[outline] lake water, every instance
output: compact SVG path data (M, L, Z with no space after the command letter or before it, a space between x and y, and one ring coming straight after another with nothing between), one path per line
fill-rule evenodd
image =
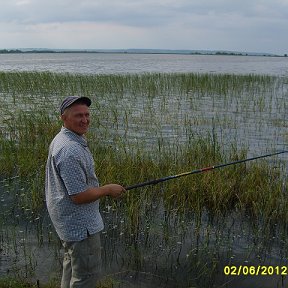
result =
M257 288L287 287L287 280L280 275L258 276L245 275L225 277L222 269L216 274L211 268L216 261L221 262L220 267L227 265L257 265L258 261L274 267L278 265L287 265L287 244L285 240L286 232L276 225L269 227L253 225L253 220L233 212L224 219L211 220L205 212L200 220L191 215L183 222L172 210L169 216L165 214L161 203L148 203L151 207L151 211L143 204L143 214L137 235L123 229L126 217L107 205L102 212L106 225L102 235L105 272L124 284L120 287L173 287L173 278L181 283L190 278L192 283L202 283L202 287ZM218 56L188 55L98 54L73 53L65 54L44 54L0 54L0 71L44 71L87 74L142 73L180 73L184 72L207 73L261 74L288 77L288 57ZM3 229L0 240L0 276L15 275L29 276L29 271L35 271L34 278L44 282L51 278L60 276L61 253L47 215L44 210L40 218L33 219L28 223L22 223L19 214L17 219L10 219L7 201L20 186L16 179L11 185L9 180L0 182L0 214L11 221L10 226ZM273 107L282 104L271 97L272 112L266 117L261 111L248 109L245 115L237 114L235 109L228 114L233 125L237 123L237 129L228 128L226 133L254 144L253 156L260 155L271 144L271 148L283 149L286 144L285 132L286 128L279 120L285 119L286 112L285 108L281 109L281 116L274 112ZM226 115L220 109L222 104L212 103L203 98L203 107L213 114L215 107L220 111L219 115ZM39 247L39 239L35 238L41 226L48 227L43 242ZM11 244L13 249L4 245L7 238ZM256 131L249 131L253 125L258 125ZM283 89L283 99L287 93L287 87ZM269 125L272 120L276 125ZM254 121L259 116L261 120ZM49 243L50 237L53 244Z
M200 55L150 54L136 54L90 53L36 53L34 54L0 54L0 71L40 71L63 72L86 74L103 74L126 73L150 73L154 72L169 73L175 72L216 73L251 74L264 74L282 76L288 76L288 57L240 56Z

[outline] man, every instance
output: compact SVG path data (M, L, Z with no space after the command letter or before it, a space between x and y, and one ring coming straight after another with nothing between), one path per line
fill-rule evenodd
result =
M120 197L125 190L122 186L115 184L110 184L99 187L99 183L94 170L94 161L84 136L88 129L90 122L89 106L91 105L91 101L88 97L68 96L62 103L60 109L63 126L61 130L51 142L46 167L46 173L45 192L48 211L56 231L63 243L64 249L63 271L61 284L61 288L90 288L95 287L101 270L100 232L104 227L102 218L99 211L99 198L109 195L114 198Z

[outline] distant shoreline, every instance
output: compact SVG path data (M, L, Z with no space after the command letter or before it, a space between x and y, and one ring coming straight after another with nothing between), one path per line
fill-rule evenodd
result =
M224 51L216 51L194 50L176 50L154 49L95 49L42 49L32 48L30 49L26 48L24 49L0 49L0 54L17 54L30 53L28 54L35 53L35 54L42 53L92 53L123 54L157 54L194 55L203 55L238 56L255 56L276 57L287 57L287 54L282 55L278 55L269 53L260 53L246 52Z

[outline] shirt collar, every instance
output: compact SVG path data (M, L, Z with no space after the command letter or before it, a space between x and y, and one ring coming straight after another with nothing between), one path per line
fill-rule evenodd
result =
M71 139L86 147L88 146L87 143L87 141L85 137L83 136L81 136L74 132L63 126L61 129L61 132L68 136Z

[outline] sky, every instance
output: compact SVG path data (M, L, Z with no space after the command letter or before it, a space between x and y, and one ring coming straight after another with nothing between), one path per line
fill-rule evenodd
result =
M270 53L283 55L288 53L288 0L167 0L0 0L0 49L30 48L67 49L127 49L131 48L150 49L225 50L232 51Z

